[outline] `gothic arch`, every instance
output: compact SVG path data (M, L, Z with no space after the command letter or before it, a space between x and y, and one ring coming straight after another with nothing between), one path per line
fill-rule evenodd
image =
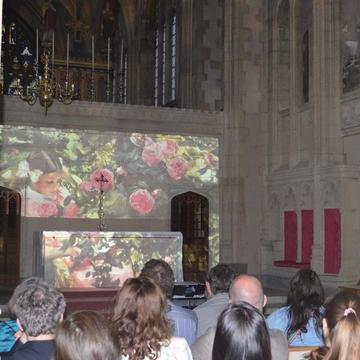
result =
M183 235L183 265L184 279L190 281L199 281L203 280L207 273L209 262L209 202L207 198L194 192L190 191L178 195L172 198L171 203L171 231L180 231Z

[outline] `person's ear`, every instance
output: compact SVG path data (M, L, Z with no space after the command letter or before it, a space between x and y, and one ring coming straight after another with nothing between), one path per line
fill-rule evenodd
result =
M64 314L63 313L60 315L59 322L60 324L62 322L64 318Z
M23 333L24 331L24 330L20 323L19 319L16 319L16 322L19 328Z
M205 281L206 289L207 292L209 296L212 296L213 294L212 292L210 283L207 281Z
M264 293L263 300L263 307L265 307L268 301L267 297Z

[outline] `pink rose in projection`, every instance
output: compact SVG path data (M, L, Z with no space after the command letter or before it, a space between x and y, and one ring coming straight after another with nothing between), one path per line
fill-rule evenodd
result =
M217 168L218 164L218 158L214 155L211 153L206 153L204 156L205 163L206 163L208 167L212 169Z
M58 208L56 204L55 203L51 203L47 202L46 203L42 203L38 205L37 210L37 215L40 217L53 217L57 216L58 212Z
M152 142L144 147L142 154L142 160L149 166L157 166L163 160L163 156L162 147L160 143Z
M63 217L66 218L75 218L78 216L80 208L77 204L73 203L68 204L63 210Z
M138 214L143 215L150 213L152 211L155 201L151 194L150 194L148 190L143 189L139 189L135 191L130 195L129 200L130 205Z
M89 181L83 181L80 185L79 187L81 191L86 192L91 192L93 189L92 183Z
M189 168L189 162L182 158L175 158L171 160L170 160L168 164L167 165L167 171L170 177L175 180L179 180L185 175Z
M101 175L103 175L105 182L103 182L103 190L106 191L112 189L114 182L114 175L110 170L106 169L98 169L100 170L95 170L90 176L90 182L93 188L100 190L100 183Z
M163 155L166 157L172 157L176 155L178 151L178 146L175 140L171 140L171 139L162 142L162 147Z

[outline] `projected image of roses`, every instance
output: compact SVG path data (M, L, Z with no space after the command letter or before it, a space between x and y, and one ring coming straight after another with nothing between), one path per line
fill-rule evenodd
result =
M160 163L163 159L163 150L161 144L156 142L151 142L145 146L142 153L142 160L149 166L156 166L160 164Z
M114 180L114 176L113 172L107 169L98 169L100 170L95 170L90 176L90 183L93 188L100 191L101 181L99 180L103 179L102 184L102 188L105 192L113 188Z
M144 189L138 189L131 194L129 198L129 202L132 209L136 211L138 214L143 215L150 213L154 207L155 201L153 197L148 190Z
M186 160L182 158L175 158L171 160L170 161L167 166L167 171L170 177L173 179L178 181L178 180L182 179L188 170L190 166L189 162Z

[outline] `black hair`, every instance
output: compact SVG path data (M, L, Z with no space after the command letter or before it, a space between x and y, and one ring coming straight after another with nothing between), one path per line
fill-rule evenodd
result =
M31 153L27 159L29 166L30 170L38 170L42 171L42 173L46 174L59 171L63 171L63 167L61 162L59 158L55 154L51 152L41 150Z
M229 305L221 314L218 320L214 341L212 356L212 360L231 360L235 359L258 360L271 360L270 337L264 316L260 311L248 303L240 301L238 304Z
M235 276L235 275L231 267L225 264L219 264L214 267L210 269L207 280L209 283L213 294L221 293L221 292L225 293L229 291L230 286Z
M145 263L140 275L148 277L155 281L159 285L161 289L167 297L171 297L172 295L175 280L173 271L168 263L161 259L151 259Z
M324 290L319 277L315 271L308 269L302 269L297 272L291 280L287 303L289 307L289 320L287 328L287 336L289 338L298 331L302 332L306 332L307 324L312 317L315 323L315 330L318 336L321 337L321 325L323 316L321 312L321 308L324 303Z

